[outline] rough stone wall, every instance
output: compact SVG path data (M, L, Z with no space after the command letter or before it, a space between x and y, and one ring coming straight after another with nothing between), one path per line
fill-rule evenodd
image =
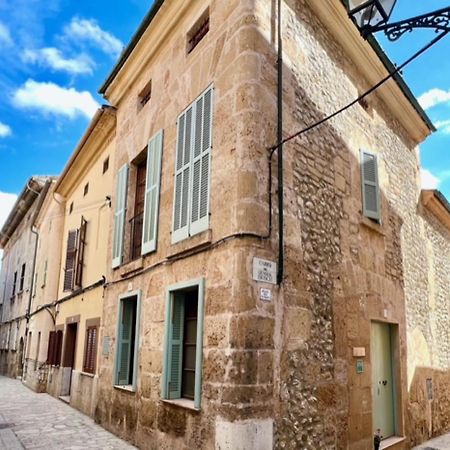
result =
M411 306L408 310L408 345L410 349L408 363L410 432L412 444L416 445L431 437L440 435L450 430L450 362L449 358L450 344L450 299L448 291L450 280L450 232L431 211L421 205L419 209L420 213L417 217L416 232L412 257L423 258L421 263L422 271L419 277L407 276L408 301ZM431 383L431 397L427 383Z
M357 105L324 125L284 146L285 176L285 280L277 308L275 330L281 330L276 337L275 360L281 363L276 371L275 394L277 412L275 447L297 449L372 448L372 393L370 341L370 329L372 321L391 322L396 337L395 365L399 409L396 423L398 435L406 432L406 343L403 250L405 239L401 229L416 211L418 192L418 161L415 146L376 95L371 95L367 106ZM286 136L318 120L354 99L368 87L357 68L309 9L305 1L287 1L283 4L285 124ZM379 225L362 216L359 152L362 147L379 155L382 219ZM260 99L267 99L266 93L273 92L276 78L274 49L269 44L259 63L265 68L260 84ZM262 37L270 44L273 33L272 12L266 2L256 2ZM365 349L363 374L356 374L354 347ZM261 100L260 111L270 110ZM268 126L275 127L275 115Z

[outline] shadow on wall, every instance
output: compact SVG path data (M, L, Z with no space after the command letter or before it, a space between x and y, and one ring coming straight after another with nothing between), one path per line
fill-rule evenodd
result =
M416 367L410 388L408 409L410 426L409 434L412 446L420 444L426 440L441 435L450 430L450 370L438 370L427 367Z

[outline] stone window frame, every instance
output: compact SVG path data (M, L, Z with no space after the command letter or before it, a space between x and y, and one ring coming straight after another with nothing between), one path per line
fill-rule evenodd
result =
M199 278L167 286L166 294L164 332L163 365L161 396L162 401L198 411L201 407L202 370L203 360L203 336L204 332L205 278ZM171 350L169 347L171 326L170 326L173 307L173 301L174 293L178 291L182 291L196 286L198 290L197 332L196 353L195 382L195 389L194 400L190 400L185 398L170 399L168 387L169 373L169 363L171 355Z

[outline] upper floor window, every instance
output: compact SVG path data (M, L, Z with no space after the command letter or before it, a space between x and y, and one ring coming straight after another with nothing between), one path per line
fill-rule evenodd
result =
M178 117L178 131L175 173L172 242L174 243L207 229L209 225L209 207L210 169L212 142L213 88L210 87L192 104Z
M102 172L103 174L107 172L109 168L109 157L108 157L104 160L103 165L103 172Z
M150 80L144 87L141 91L138 96L139 106L138 104L140 110L144 106L150 101L152 93L152 80Z
M15 271L14 274L13 279L12 292L11 296L14 297L15 293L16 295L17 281L17 271Z
M156 249L157 230L159 207L159 199L161 168L161 162L163 143L163 132L162 130L150 139L147 150L146 164L140 169L136 167L136 182L135 205L133 216L130 221L131 227L130 239L132 251L143 255ZM124 259L125 220L128 192L128 179L129 167L126 163L119 171L117 179L115 205L112 259L113 268L120 266Z
M380 197L379 188L378 167L377 156L374 154L361 149L361 168L362 192L363 214L365 216L376 221L380 221L381 219Z
M68 234L65 265L64 269L63 290L68 291L73 290L75 286L80 287L82 286L82 282L84 263L84 256L86 240L87 222L82 216L81 221L80 229L70 230Z
M86 183L85 187L84 185L84 189L83 196L86 196L88 194L89 190L89 183Z
M193 50L209 31L210 20L209 13L209 7L197 21L187 34L187 54L191 53Z
M19 292L21 292L24 290L25 274L26 269L26 265L27 264L23 263L21 268L21 272L19 286Z

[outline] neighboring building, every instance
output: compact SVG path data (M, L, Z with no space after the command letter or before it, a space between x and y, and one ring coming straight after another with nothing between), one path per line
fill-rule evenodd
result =
M409 430L404 258L408 254L420 188L417 146L435 129L399 76L387 82L375 94L316 129L284 145L284 275L280 286L254 281L255 257L276 262L278 247L276 224L275 191L269 178L268 150L276 141L277 113L277 12L273 2L157 1L101 90L117 111L115 222L104 303L99 389L95 419L112 431L144 448L265 449L372 449L374 432L380 427L385 446L409 449ZM339 0L309 1L282 1L284 96L284 136L288 136L336 111L383 78L392 67L378 45L364 41Z
M112 217L111 204L113 181L113 167L115 156L115 109L104 105L96 114L57 182L54 190L56 201L63 202L64 219L61 230L60 256L54 259L62 261L60 265L51 267L58 275L58 286L56 291L53 283L51 294L56 296L43 300L51 304L33 315L32 319L48 343L45 355L47 366L47 392L65 400L78 409L92 416L94 410L98 377L99 333L103 308L103 287L107 270L107 235ZM40 264L45 266L46 255L42 254ZM51 216L43 219L44 225L49 220ZM47 320L50 314L53 323Z
M435 190L422 191L418 208L419 214L412 217L414 240L410 242L408 256L405 260L405 289L407 300L408 385L410 422L409 433L413 445L420 443L429 438L448 432L450 425L450 248L450 205L440 192Z
M0 232L0 248L4 251L1 265L0 282L0 374L16 377L22 376L23 367L28 330L28 323L27 316L32 294L34 265L36 252L37 238L34 226L36 217L46 196L53 179L45 176L33 176L27 182Z
M30 307L29 337L27 341L27 354L26 363L24 368L23 381L26 385L37 392L45 392L47 388L48 374L48 352L50 331L54 331L55 321L55 315L51 305L58 297L58 292L61 262L61 253L64 219L64 204L54 192L56 179L52 185L35 221L35 229L38 238L38 242L34 276L33 289Z

